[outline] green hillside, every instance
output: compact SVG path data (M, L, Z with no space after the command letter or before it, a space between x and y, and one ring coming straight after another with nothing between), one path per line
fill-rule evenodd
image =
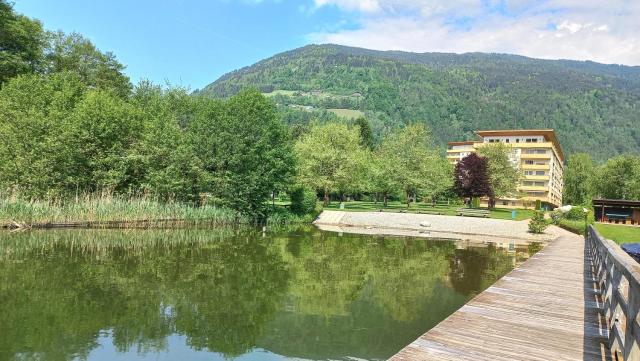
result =
M474 129L551 128L557 130L566 153L589 152L599 161L620 153L640 153L640 67L633 67L564 60L542 60L510 55L473 53L465 54L386 52L332 45L311 45L280 54L225 75L196 93L217 97L228 97L247 87L255 87L276 101L287 123L303 125L314 119L325 121L352 118L343 114L359 114L338 109L360 110L369 119L378 137L400 125L418 121L428 124L442 144L448 141L472 138Z

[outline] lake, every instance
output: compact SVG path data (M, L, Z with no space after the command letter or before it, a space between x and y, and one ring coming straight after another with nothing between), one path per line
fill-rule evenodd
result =
M536 251L539 245L509 250L489 245L470 246L460 242L322 232L310 226L264 233L254 229L102 230L50 230L0 234L0 359L81 360L269 360L300 359L321 360L386 359L441 321Z

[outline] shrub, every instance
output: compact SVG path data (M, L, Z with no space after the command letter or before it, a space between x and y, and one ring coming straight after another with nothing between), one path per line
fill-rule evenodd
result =
M529 232L537 234L539 234L543 233L546 228L547 228L548 224L544 218L544 212L542 211L535 211L532 217L529 222Z
M550 215L552 222L554 225L558 225L564 218L565 220L565 215L560 211L556 209L550 213Z
M560 227L571 232L575 233L579 235L583 235L585 231L585 226L584 221L571 220L565 219L561 219L558 225Z
M584 220L585 216L583 209L583 206L574 206L572 209L564 214L564 218L572 220Z
M540 200L536 200L535 205L535 210L537 211L541 210L542 205Z
M300 224L309 224L314 221L314 220L318 213L315 212L303 214L294 214L291 210L276 206L270 212L266 222L267 226L280 226Z
M480 198L478 197L473 197L471 201L471 204L472 208L479 208L480 206Z
M315 192L308 189L302 187L298 187L292 191L290 195L291 201L291 210L294 214L301 215L313 213L315 211L317 200L317 196Z

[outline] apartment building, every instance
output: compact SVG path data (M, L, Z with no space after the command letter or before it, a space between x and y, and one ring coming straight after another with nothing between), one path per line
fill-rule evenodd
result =
M447 158L454 165L460 160L481 147L491 143L500 142L512 147L513 151L510 156L511 161L520 174L521 178L517 187L518 193L510 197L496 200L496 207L515 208L534 208L537 200L540 200L544 208L551 209L562 205L564 155L555 133L553 129L544 129L540 130L499 130L477 131L478 141L448 142ZM483 206L488 205L488 199L482 199Z

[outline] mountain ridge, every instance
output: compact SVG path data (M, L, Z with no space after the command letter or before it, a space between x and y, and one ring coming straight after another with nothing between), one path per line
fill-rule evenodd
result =
M432 129L438 145L453 140L472 139L475 129L556 128L567 153L587 152L600 160L621 153L640 153L640 66L601 64L589 61L536 59L518 55L483 53L415 53L399 51L381 51L330 44L326 45L309 45L280 53L251 65L228 73L195 93L215 97L228 97L247 87L253 87L273 97L289 124L303 127L314 118L323 121L337 120L335 109L359 111L369 119L378 138L397 127L417 121L424 122Z

